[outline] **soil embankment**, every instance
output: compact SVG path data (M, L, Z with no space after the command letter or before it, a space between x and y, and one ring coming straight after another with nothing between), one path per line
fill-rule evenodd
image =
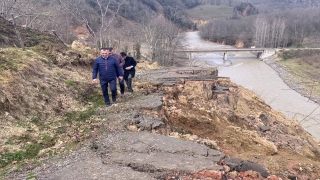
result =
M69 154L44 161L41 166L29 166L29 170L22 172L16 169L11 169L11 178L16 179L26 178L32 173L38 179L72 179L76 178L89 179L97 178L112 179L190 179L194 178L221 179L226 178L235 179L239 178L258 179L278 179L277 176L285 179L314 177L319 178L319 148L316 140L303 130L296 121L287 119L280 113L272 109L252 92L234 84L227 78L218 78L216 69L207 69L196 67L185 67L183 68L170 68L147 71L136 77L135 92L108 108L98 108L91 120L99 121L102 134L94 139L87 139L84 147Z

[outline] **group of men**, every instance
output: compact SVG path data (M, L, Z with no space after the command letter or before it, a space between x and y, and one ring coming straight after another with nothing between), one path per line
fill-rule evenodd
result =
M110 86L112 101L116 103L117 94L117 90L116 86L117 82L117 77L119 82L121 97L125 97L124 93L125 89L124 81L126 82L127 88L129 92L133 92L132 85L132 79L135 75L135 70L136 62L133 57L129 57L125 52L117 53L114 52L113 48L109 47L110 48L100 48L100 56L95 59L92 74L92 78L94 83L98 83L97 77L99 73L99 79L106 106L110 106L111 104L108 93L108 86Z

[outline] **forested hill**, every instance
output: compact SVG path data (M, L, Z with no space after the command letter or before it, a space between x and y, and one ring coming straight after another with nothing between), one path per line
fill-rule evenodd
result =
M75 39L73 31L75 27L85 23L90 26L94 34L100 28L102 19L109 22L110 18L116 15L117 16L110 22L110 26L107 22L105 26L118 28L132 23L144 24L160 14L183 29L194 29L195 27L193 23L188 16L185 10L204 5L209 5L234 7L242 3L242 0L155 0L76 0L59 0L55 1L41 0L32 0L28 1L20 0L2 0L3 3L0 4L0 15L10 21L12 13L14 15L18 24L22 25L42 31L55 29L66 41L71 41ZM246 3L250 3L259 8L259 12L270 11L269 7L279 9L316 7L320 7L320 0L246 0Z
M132 53L137 53L142 44L146 44L149 57L152 61L157 61L162 65L172 65L174 60L172 53L179 44L178 36L182 31L193 30L198 30L197 19L213 20L204 29L200 29L203 38L217 42L225 42L232 45L241 40L246 47L253 46L268 47L291 46L303 46L306 38L313 40L318 37L319 29L318 15L320 0L249 0L243 5L241 0L58 0L54 1L44 0L2 0L0 6L0 15L7 20L12 21L12 13L18 26L34 29L40 31L48 31L55 30L62 40L69 44L78 39L82 40L92 47L112 46L119 51L124 51ZM210 18L205 19L203 15Z
M315 7L319 7L320 5L320 1L318 0L248 0L248 2L249 2L256 5L260 4L263 5L267 5L276 8L300 8Z
M233 14L227 18L209 21L207 24L200 29L202 38L217 42L223 42L229 45L234 45L238 44L245 47L255 46L258 47L269 47L273 48L280 47L318 47L320 29L319 10L320 1L313 0L289 1L271 0L267 1L251 0L252 4L247 3L234 9ZM254 13L242 13L249 8L254 9L259 10Z

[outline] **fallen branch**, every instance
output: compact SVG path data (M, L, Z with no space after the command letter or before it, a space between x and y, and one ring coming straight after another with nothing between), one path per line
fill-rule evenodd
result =
M19 31L17 27L16 26L15 19L13 15L14 14L11 14L12 18L13 25L15 30L18 37L18 39L20 43L21 47L23 50L24 51L25 51L25 47L23 42Z
M54 33L54 34L60 41L66 48L67 46L62 39L58 36L54 30L51 31Z

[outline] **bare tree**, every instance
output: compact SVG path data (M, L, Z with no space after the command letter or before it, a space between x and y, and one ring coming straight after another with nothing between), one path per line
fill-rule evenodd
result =
M106 32L115 18L118 13L119 9L123 2L119 1L113 0L104 1L107 2L103 4L101 0L96 0L96 4L98 5L98 9L95 10L100 13L99 22L99 26L97 31L93 30L95 29L93 23L90 23L89 18L89 14L84 14L84 12L86 12L81 9L81 1L63 0L59 0L60 3L63 8L80 23L85 23L86 27L93 38L94 42L99 48L107 44L108 44L108 37L106 37ZM111 12L110 7L111 4L117 6L114 11Z
M151 55L151 59L152 61L156 61L161 65L167 66L172 65L173 65L174 62L173 53L179 44L181 39L178 35L179 35L179 29L171 22L167 20L162 16L158 16L158 17L152 20L147 24L142 26L142 30L145 36L145 40L149 46L150 47Z
M0 3L0 12L3 17L10 21L14 20L12 19L14 18L17 24L18 24L25 27L32 27L32 24L38 19L48 15L48 13L43 13L43 3L40 2L36 0L2 0ZM8 16L11 14L15 15L13 16L15 17Z
M10 17L10 13L11 14L15 4L17 3L16 0L2 0L0 3L0 12L1 16L2 16L7 19L8 18Z
M255 21L254 24L254 31L255 33L254 38L254 42L256 46L261 47L277 47L281 45L282 44L280 43L284 41L284 34L286 26L284 21L280 18L278 18L274 19L271 23L264 17L260 16L258 16Z

